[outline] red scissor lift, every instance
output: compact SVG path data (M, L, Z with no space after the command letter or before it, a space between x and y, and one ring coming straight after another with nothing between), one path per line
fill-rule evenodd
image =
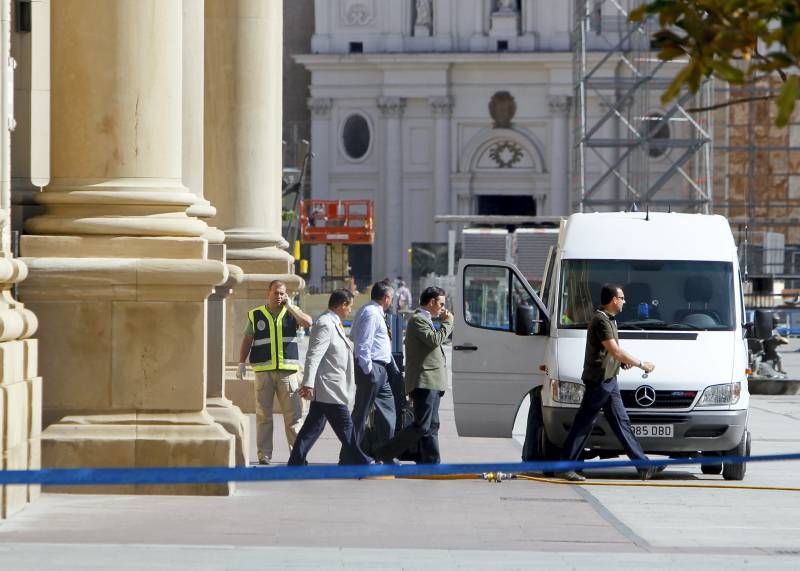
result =
M312 199L300 201L300 226L302 243L313 245L326 245L325 261L325 274L321 288L325 290L341 287L351 287L352 279L350 275L348 245L371 245L374 241L374 209L372 200L322 200Z

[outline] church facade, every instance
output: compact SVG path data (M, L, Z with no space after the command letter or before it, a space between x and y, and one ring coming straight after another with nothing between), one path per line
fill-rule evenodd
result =
M372 277L410 275L409 249L414 242L445 242L448 225L433 222L436 214L489 214L568 215L571 201L568 184L570 147L569 122L572 87L569 3L538 0L318 0L311 53L298 58L312 73L311 95L313 168L312 195L321 199L373 199L376 206L376 239L372 251ZM322 247L312 254L312 284L324 269Z

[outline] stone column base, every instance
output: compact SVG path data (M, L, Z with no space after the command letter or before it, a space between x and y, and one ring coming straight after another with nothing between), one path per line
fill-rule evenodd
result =
M234 405L231 401L225 398L209 398L207 401L207 411L213 419L235 438L235 462L236 466L247 466L248 464L250 426L249 419L238 406Z
M210 466L233 466L235 446L234 437L204 412L189 413L138 413L64 417L58 422L48 427L41 435L42 465L48 468L125 467L123 468ZM234 488L232 483L195 484L70 486L47 486L45 491L65 493L114 494L231 495Z

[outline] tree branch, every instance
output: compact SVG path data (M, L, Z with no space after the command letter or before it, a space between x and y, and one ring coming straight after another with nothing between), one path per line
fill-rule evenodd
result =
M712 111L739 104L757 101L769 101L775 99L775 95L764 95L760 96L755 96L732 100L716 104L710 106L687 108L685 110L690 113Z

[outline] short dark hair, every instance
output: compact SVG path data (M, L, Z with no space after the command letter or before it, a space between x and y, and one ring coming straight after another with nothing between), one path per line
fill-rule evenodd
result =
M380 281L375 283L372 287L370 296L372 301L380 301L385 297L393 292L393 288L387 283L383 281Z
M607 283L602 286L600 294L600 302L602 307L610 303L614 297L616 297L619 290L622 290L622 288L619 284L613 283Z
M272 280L269 284L268 289L268 291L272 291L273 287L280 286L288 287L287 286L287 285L284 281L277 279L276 280Z
M426 288L420 295L420 305L423 306L427 305L431 300L439 297L440 296L446 296L446 292L440 287L431 286Z
M347 289L337 289L332 292L329 298L328 305L328 309L333 309L347 303L352 301L354 297L351 291Z

